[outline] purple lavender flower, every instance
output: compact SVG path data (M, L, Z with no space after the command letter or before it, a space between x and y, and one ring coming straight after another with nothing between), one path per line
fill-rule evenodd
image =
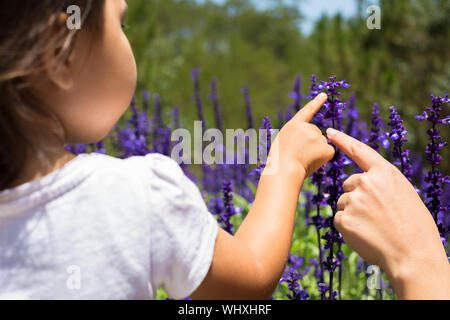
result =
M277 115L277 127L281 129L285 124L285 119L284 114L282 110L278 110Z
M221 186L219 177L217 175L217 171L211 166L207 164L203 163L201 166L203 175L202 177L202 181L203 189L209 193L214 194L218 194L221 190Z
M136 131L136 132L138 131L139 121L138 122L139 115L139 111L137 107L135 106L134 106L131 108L132 114L131 118L127 121Z
M321 91L321 89L319 89L319 81L316 75L312 75L310 79L311 85L309 90L309 94L306 98L310 99L314 99Z
M359 113L357 108L356 107L356 94L352 93L347 103L347 113L348 121L346 130L345 130L347 134L359 140L361 140L359 136L358 138L357 122L359 118Z
M335 147L336 152L334 157L330 162L328 171L325 173L331 182L326 189L329 195L327 201L332 210L332 217L328 218L324 223L331 229L321 238L327 241L325 247L330 250L328 258L323 263L324 268L330 273L329 282L329 299L333 299L334 295L333 286L333 275L336 268L339 267L339 297L341 292L341 283L342 267L340 257L342 257L341 248L343 241L340 235L334 227L333 222L337 209L337 202L339 198L343 193L342 185L347 176L344 171L344 167L351 162ZM343 113L346 108L346 104L339 98L341 95L340 88L346 88L350 87L346 80L337 81L335 75L326 82L320 80L319 90L325 90L328 95L327 101L325 104L324 117L332 122L332 127L338 130L342 131L342 123ZM338 244L338 251L336 257L334 255L334 244Z
M326 293L330 291L330 287L326 283L322 282L318 284L318 290L321 294L322 299L325 297ZM334 290L332 294L331 291L329 295L330 295L329 299L332 300L336 300L337 296L337 292L335 291Z
M264 144L263 142L262 146L263 148L265 147L266 148L265 153L265 155L268 155L271 147L272 135L272 127L271 122L269 117L264 117L262 121L262 126L259 128L267 130L266 143Z
M104 145L104 141L99 141L101 142L94 143L93 146L93 152L96 153L102 154L106 154L106 150Z
M134 94L130 103L130 107L132 107L132 108L136 106L137 104L136 96Z
M167 156L170 154L171 142L170 135L171 137L171 130L170 126L166 126L163 119L162 114L162 107L161 100L159 94L154 94L155 103L154 104L154 115L152 120L153 146L152 152L162 154ZM143 124L146 123L142 119Z
M410 150L404 149L404 145L408 140L406 136L408 132L403 125L403 121L400 116L396 108L392 106L390 109L390 120L391 120L388 124L391 128L391 132L386 132L387 136L392 140L393 144L393 149L392 156L397 160L393 163L400 166L403 173L408 180L412 183L413 169L410 160Z
M306 300L310 297L308 292L307 292L306 288L302 288L300 284L299 285L299 280L303 277L297 272L293 271L289 271L284 273L282 278L279 283L287 282L290 293L286 296L291 300Z
M304 257L292 254L291 252L288 257L287 266L288 269L293 270L298 270L303 266L304 262Z
M291 103L287 109L285 113L284 118L285 123L286 123L292 119L294 115L294 107Z
M325 90L329 96L328 100L325 104L326 107L325 118L329 119L333 121L333 128L338 130L342 130L342 124L341 122L343 113L346 109L346 103L342 101L339 97L342 94L337 90L340 88L349 88L350 86L346 80L337 81L335 76L329 78L330 81L320 81L320 85L318 87L319 90Z
M140 134L136 134L136 131L132 128L127 127L119 132L119 144L125 153L121 156L124 158L137 155L146 155L149 151L147 147L147 141L145 136Z
M305 287L303 290L298 282L305 277L311 270L311 266L309 266L303 270L300 270L304 263L304 257L295 255L290 252L288 259L286 267L282 277L279 282L280 283L286 282L288 285L289 292L287 296L290 300L305 300L310 297Z
M351 136L360 141L364 141L367 140L368 133L367 131L367 127L365 122L359 120L359 114L358 110L356 106L356 94L352 93L347 103L347 124L345 130L346 134ZM350 160L355 169L354 170L355 173L359 173L363 171L359 167L354 161Z
M142 93L143 101L143 110L146 112L148 112L148 107L151 96L151 93L147 90Z
M145 155L149 153L149 149L147 145L147 137L150 132L150 126L148 120L147 111L139 112L137 107L135 98L132 99L131 106L131 110L132 114L131 118L127 121L124 130L117 126L117 141L115 144L116 147L123 150L122 158L126 158L131 156L140 155Z
M154 114L152 122L152 126L155 127L162 127L164 126L162 114L162 108L161 99L159 94L155 93L154 96Z
M172 131L181 128L180 119L180 110L178 106L175 106L172 110L170 114L171 119L172 119L170 127L167 134L167 135L169 139L169 134L171 137ZM183 161L180 165L184 172L191 180L195 180L193 178L194 176L188 170L187 166ZM172 150L173 145L177 143L177 142L172 141L170 136L170 150ZM184 150L182 150L179 155L181 159L184 155Z
M441 198L443 191L443 185L447 184L450 180L448 176L443 176L442 171L438 169L438 167L442 161L442 157L439 153L448 143L441 137L438 125L443 125L448 124L447 118L441 118L442 106L443 105L450 102L449 95L442 97L431 95L432 103L431 107L427 107L422 116L416 116L417 120L422 121L426 120L431 124L431 128L427 132L430 141L425 151L427 159L431 166L431 170L426 175L425 180L428 184L428 188L426 190L426 205L438 226L442 238L444 243L449 231L448 225L447 225L442 222L439 223L438 218L440 212L445 213L448 209L447 207L442 205Z
M248 128L254 128L254 124L253 117L251 100L249 91L249 87L247 84L242 88L241 93L242 93L244 97L244 101L246 108L246 112L248 123Z
M83 144L78 144L76 145L72 145L74 146L69 145L65 146L65 149L70 152L74 154L74 155L78 155L81 154L86 153L87 147L87 145Z
M323 193L323 186L326 182L326 172L324 167L322 167L318 170L312 174L311 179L312 183L317 187L317 192L312 198L311 202L316 208L316 213L311 219L312 222L316 229L318 242L320 264L319 264L318 268L320 276L319 279L320 282L324 282L323 256L323 250L321 240L321 229L325 227L325 218L321 214L321 207L326 205L326 201L325 197Z
M222 118L220 113L220 109L218 96L217 89L217 79L213 78L211 82L211 91L210 100L211 100L213 104L214 112L217 128L221 131L223 131Z
M318 283L322 282L319 280L321 280L322 272L321 273L322 267L321 269L321 264L316 258L312 258L308 260L308 263L315 268L314 271L314 276L318 282Z
M372 148L378 152L380 151L380 142L386 149L389 145L389 140L387 140L385 136L380 133L384 128L385 125L383 119L379 114L380 109L379 105L375 103L372 109L371 122L371 128L368 140L368 145Z
M351 136L361 141L365 141L368 135L366 123L359 120L359 114L358 110L356 106L356 94L352 93L347 103L347 117L348 119L346 129L346 133Z
M223 213L224 207L223 199L219 197L211 197L209 202L208 205L208 210L214 215L220 216Z
M301 108L302 95L301 94L301 76L302 75L298 74L295 81L293 89L293 91L289 93L289 97L293 99L294 101L293 107L296 112L299 112Z
M178 106L174 107L170 115L172 119L172 127L173 129L177 129L180 128L180 110Z
M251 174L251 175L255 176L257 182L258 181L259 181L266 164L266 158L262 159L261 158L261 154L267 156L269 155L270 147L271 149L272 133L272 129L271 122L269 117L264 117L262 121L262 126L258 129L265 130L266 130L267 133L266 137L265 135L266 139L264 142L262 135L260 138L260 142L257 148L258 148L258 154L257 158L258 164ZM262 149L260 148L265 148L264 152L260 150Z
M311 219L312 223L316 228L319 252L319 264L316 269L319 275L318 280L320 284L324 282L323 252L321 237L321 229L325 227L325 219L321 214L321 207L327 205L324 193L324 188L327 183L327 179L325 165L312 174L311 179L312 184L316 186L317 189L315 194L311 200L312 204L315 205L316 213ZM315 116L312 121L319 129L326 129L327 124L324 114L326 106L323 106ZM311 85L308 98L311 99L315 98L319 93L319 86L317 77L313 74L311 78ZM322 292L321 298L322 300L326 297Z
M219 223L222 223L225 231L229 232L230 234L234 234L234 229L233 225L230 220L232 216L236 215L236 214L240 213L239 209L236 209L232 201L233 199L232 188L231 183L225 180L223 183L222 191L223 195L223 203L224 207L223 211L219 216Z
M324 263L325 268L332 273L333 272L338 268L341 264L340 260L334 257L330 257L329 255Z
M358 274L362 272L364 267L364 261L358 254L357 262L356 271Z
M202 123L203 128L205 131L206 126L206 122L205 120L203 107L203 103L201 98L200 85L199 79L200 69L193 69L191 73L192 77L192 81L194 84L194 99L197 107L198 119L203 122Z

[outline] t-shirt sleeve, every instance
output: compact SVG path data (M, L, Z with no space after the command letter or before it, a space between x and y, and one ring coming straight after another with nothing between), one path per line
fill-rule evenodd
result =
M214 248L219 226L216 220L208 210L198 188L183 172L177 163L168 157L153 154L143 157L151 168L149 201L150 205L150 259L150 279L153 289L163 288L172 299L181 299L187 297L199 286L207 274L211 265L214 253Z

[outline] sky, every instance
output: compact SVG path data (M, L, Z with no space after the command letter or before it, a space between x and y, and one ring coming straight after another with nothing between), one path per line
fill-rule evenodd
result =
M299 5L300 9L305 19L300 25L300 26L304 34L309 34L313 28L315 21L324 14L332 16L340 12L345 17L349 17L355 15L357 12L357 4L355 0L300 0ZM255 5L260 8L263 9L269 5L274 0L254 0ZM211 0L214 2L219 3L223 3L227 0ZM198 0L199 2L203 2L205 0ZM289 0L283 0L288 3L289 3Z

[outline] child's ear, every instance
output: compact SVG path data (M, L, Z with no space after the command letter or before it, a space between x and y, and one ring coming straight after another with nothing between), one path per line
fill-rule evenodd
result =
M73 70L71 67L73 61L74 55L74 50L72 49L69 54L65 59L65 61L62 61L57 57L64 48L60 47L57 47L45 53L45 71L44 69L45 74L48 78L51 83L61 89L66 90L72 88L73 84ZM54 32L55 37L57 37L59 32L56 30L61 30L61 28L65 28L68 17L67 13L61 12L58 16L54 23L54 28L51 28L50 32Z

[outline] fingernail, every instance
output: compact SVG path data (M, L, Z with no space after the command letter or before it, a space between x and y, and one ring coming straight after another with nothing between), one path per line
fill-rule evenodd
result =
M330 139L334 137L339 131L336 130L332 128L328 128L327 131L327 135L329 139L330 137Z
M328 97L326 93L320 93L319 96L321 98L327 98Z

